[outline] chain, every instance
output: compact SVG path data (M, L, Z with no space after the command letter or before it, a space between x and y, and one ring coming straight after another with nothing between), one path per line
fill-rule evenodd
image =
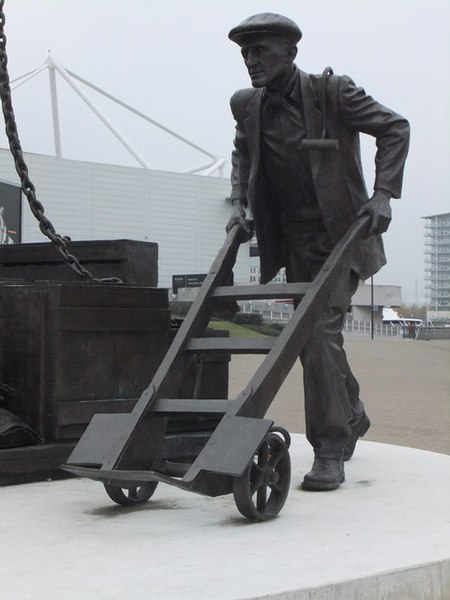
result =
M115 277L98 279L93 276L90 271L83 267L75 256L69 252L66 244L61 235L56 232L54 226L44 214L44 207L37 198L35 188L28 175L28 169L24 159L23 153L18 135L11 98L11 92L7 67L6 38L4 31L5 15L3 10L4 0L0 0L0 95L5 123L5 130L8 138L10 150L14 160L16 170L21 182L21 188L27 199L32 213L38 221L41 232L48 237L67 263L82 279L95 282L124 283L120 279Z

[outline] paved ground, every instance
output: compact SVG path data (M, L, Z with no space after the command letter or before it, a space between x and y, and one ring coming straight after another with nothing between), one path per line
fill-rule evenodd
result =
M361 385L361 396L373 424L364 439L450 454L450 340L427 341L405 340L397 338L378 337L373 340L353 334L347 334L345 346L351 366ZM304 422L302 376L301 366L298 362L282 386L267 415L292 432L304 433ZM237 356L232 360L230 372L230 394L237 394L246 384L264 357L254 356Z

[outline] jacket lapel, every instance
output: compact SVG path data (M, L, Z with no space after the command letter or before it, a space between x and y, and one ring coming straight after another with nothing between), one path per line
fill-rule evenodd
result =
M253 155L253 165L257 165L259 163L260 153L260 119L262 99L263 93L262 89L258 89L250 101L247 107L247 117L244 122L244 124L247 140L251 155Z
M322 131L322 113L319 107L317 97L313 88L309 75L299 69L300 77L300 81L305 123L305 127L308 139L320 139ZM313 178L316 180L320 167L322 153L317 150L310 150L309 153Z

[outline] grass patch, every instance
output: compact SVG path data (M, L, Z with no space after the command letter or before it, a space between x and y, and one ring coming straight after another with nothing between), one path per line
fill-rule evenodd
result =
M247 325L248 329L259 333L263 335L264 336L274 337L278 337L280 333L280 329L276 329L276 328L269 324L263 324L261 325Z
M280 331L270 325L240 325L232 322L211 320L207 328L218 330L228 330L230 337L245 337L250 338L277 337L280 333Z
M207 328L218 330L228 330L230 337L239 337L258 338L262 338L267 336L257 331L255 331L246 326L236 324L232 322L212 320L209 324Z

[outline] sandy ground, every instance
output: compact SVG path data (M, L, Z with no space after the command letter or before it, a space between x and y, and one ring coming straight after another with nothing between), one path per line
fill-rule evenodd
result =
M373 340L353 334L348 334L345 343L346 352L353 370L361 386L361 398L365 403L372 425L364 439L368 440L418 448L450 455L450 340L422 341L394 338L378 337ZM304 433L304 423L302 369L299 361L290 373L266 415L292 432ZM264 357L257 355L238 355L232 358L230 369L230 397L236 395L247 383Z

